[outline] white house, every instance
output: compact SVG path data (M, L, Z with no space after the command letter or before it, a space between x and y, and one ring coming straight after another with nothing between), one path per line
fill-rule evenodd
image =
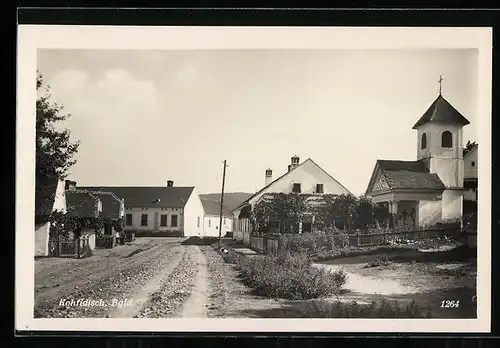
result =
M391 213L400 216L407 216L413 225L427 225L435 223L441 220L453 220L462 218L464 186L464 173L463 142L462 137L463 127L471 123L464 117L440 94L413 127L417 132L416 150L417 158L413 161L385 160L377 160L365 195L371 196L375 203L383 203L387 205Z
M50 226L49 217L53 211L60 211L64 213L66 212L66 207L65 182L62 180L55 180L42 188L38 187L36 188L35 197L35 256L49 256L49 244Z
M206 199L202 199L202 203L205 211L204 220L203 236L210 237L219 237L220 212L221 206L220 202ZM221 236L224 237L227 233L232 231L232 215L228 208L223 204L222 217L222 223Z
M478 144L473 144L469 149L465 150L463 155L464 167L464 187L466 190L464 193L464 200L471 201L477 201L478 174L477 166L478 164Z
M266 194L275 193L289 193L293 192L297 193L317 195L329 194L331 195L352 194L349 190L322 168L310 158L301 163L299 156L292 156L290 164L284 174L273 180L273 173L271 169L265 170L265 184L263 188L248 198L233 210L233 230L248 232L251 228L249 221L245 214L239 215L244 211L250 209L262 199ZM312 221L303 221L301 227L299 227L301 232L308 232L312 230Z
M195 187L175 187L173 181L169 180L166 186L158 186L152 187L148 186L94 187L80 187L91 191L105 191L112 192L117 196L124 199L125 207L125 231L135 231L137 236L202 236L203 232L203 226L204 210L201 200Z

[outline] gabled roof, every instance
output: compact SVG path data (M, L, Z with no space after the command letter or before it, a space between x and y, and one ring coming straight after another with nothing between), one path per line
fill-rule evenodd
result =
M429 108L415 124L412 128L415 129L426 123L431 122L451 124L463 126L468 125L470 122L458 111L441 95L439 95Z
M352 193L344 186L334 178L310 158L308 158L303 162L289 171L285 173L264 187L248 198L239 205L234 209L232 210L235 210L244 206L248 204L248 202L270 187L275 183L288 175L302 167L305 163L309 162L312 163L334 181L343 188L350 194L352 195Z
M47 182L41 187L35 187L35 216L49 216L52 212L54 204L57 191L58 181L54 179Z
M406 189L419 190L443 190L445 187L438 175L434 173L430 173L425 163L418 161L383 160L382 160L377 160L366 192L367 196L371 191L373 185L376 178L375 177L379 171L381 176L385 181L390 190Z
M224 192L223 203L227 208L231 211L236 208L244 201L248 198L253 195L253 193L237 192ZM212 193L210 194L200 194L200 198L203 200L215 201L220 203L220 199L221 193Z
M102 203L102 214L104 218L108 218L114 220L120 218L120 214L124 205L124 201L112 192L102 191L89 191L94 195L100 199Z
M220 216L220 206L221 208L220 202L214 201L212 200L202 199L202 204L206 215ZM223 217L232 217L231 214L230 210L224 205L223 206Z
M85 190L66 190L67 214L70 216L80 218L93 218L98 216L99 212L99 205L100 199L89 191Z
M103 186L97 187L79 186L79 188L92 191L103 191L112 192L117 196L124 199L126 207L138 207L151 208L155 207L162 208L184 208L195 187L172 187L160 186L156 187L140 186L125 186L117 187Z

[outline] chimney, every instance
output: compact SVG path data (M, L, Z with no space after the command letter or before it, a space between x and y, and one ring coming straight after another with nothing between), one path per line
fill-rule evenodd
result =
M299 157L295 155L296 156L291 157L291 162L290 169L292 169L298 166L299 164L300 159Z
M172 180L168 180L167 183L167 187L173 187L174 182Z
M268 168L265 172L265 186L268 186L272 181L272 170Z
M292 165L288 165L288 172L292 169Z
M68 191L72 191L76 190L76 181L66 180L65 181L65 190Z

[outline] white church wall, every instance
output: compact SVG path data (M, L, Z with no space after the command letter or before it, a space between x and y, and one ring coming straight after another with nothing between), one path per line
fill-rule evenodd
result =
M459 219L462 217L463 197L461 191L451 190L445 190L442 195L442 216L443 220L454 219Z
M418 217L418 221L420 226L432 225L441 220L442 214L442 204L441 200L423 200L419 202Z

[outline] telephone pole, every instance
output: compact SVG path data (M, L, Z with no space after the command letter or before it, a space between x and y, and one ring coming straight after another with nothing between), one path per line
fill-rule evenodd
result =
M223 165L224 163L223 170L222 187L221 192L220 213L219 230L219 234L218 245L219 249L221 248L221 244L223 220L223 206L224 188L225 184L226 166L226 160L224 160Z

